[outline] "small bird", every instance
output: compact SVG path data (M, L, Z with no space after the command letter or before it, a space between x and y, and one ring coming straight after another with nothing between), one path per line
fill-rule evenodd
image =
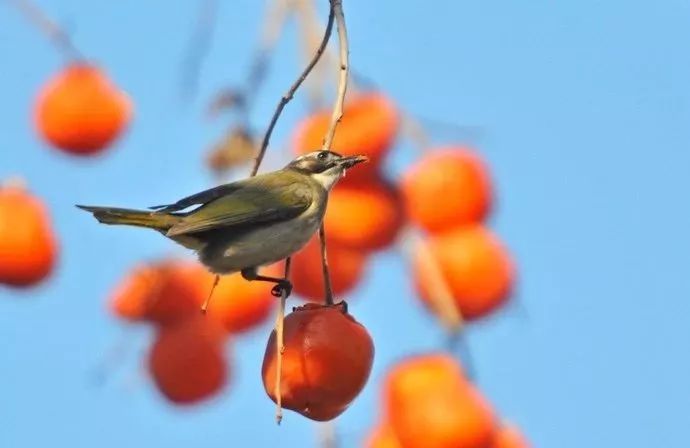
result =
M217 275L240 272L245 279L276 283L272 295L290 294L293 285L286 279L259 275L258 268L285 259L305 246L321 224L325 213L329 191L348 169L369 159L361 155L345 157L332 151L320 150L297 157L282 169L209 189L182 199L172 204L156 206L143 210L77 205L81 209L91 212L100 223L137 226L153 229L183 246L197 252L200 262Z

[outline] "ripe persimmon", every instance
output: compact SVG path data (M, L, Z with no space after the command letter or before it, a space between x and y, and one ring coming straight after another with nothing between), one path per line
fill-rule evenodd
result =
M394 242L404 222L404 215L399 193L393 185L382 179L374 179L355 185L336 186L330 194L327 211L324 220L328 236L334 243L344 247L364 251L371 251L385 248Z
M0 283L15 287L25 287L33 285L45 279L52 271L56 262L57 254L57 244L48 212L42 201L28 191L18 183L9 182L4 185L0 185Z
M46 141L57 148L69 153L82 156L91 155L101 151L111 144L123 131L131 120L132 106L129 97L110 81L106 73L96 66L86 63L78 62L71 64L52 78L41 88L34 107L34 122L38 132Z
M388 422L382 421L372 430L364 444L364 448L402 448L397 436Z
M297 308L284 319L284 349L281 374L281 393L283 406L316 421L330 420L343 413L364 387L371 371L374 353L373 341L365 328L346 312L345 306L343 302L332 306L309 303ZM276 401L276 334L274 330L268 341L263 361L262 374L265 389L271 400Z
M529 448L530 444L517 427L513 425L505 425L500 427L492 443L491 448Z
M318 236L314 236L303 249L293 255L291 267L291 279L294 287L293 291L304 298L313 301L322 302L324 298L324 285L322 267L320 242ZM362 276L368 257L364 252L347 248L334 243L330 237L327 237L327 254L332 291L337 297L350 292L357 284Z
M157 334L149 355L149 367L155 383L162 394L173 403L182 404L192 404L214 395L227 383L229 373L224 350L225 336L215 320L206 318L200 314L195 314L174 323L160 327Z
M464 376L459 366L453 359L446 355L424 355L412 357L402 361L391 370L386 379L384 398L386 412L392 428L402 446L406 448L485 448L491 445L495 432L496 424L492 409L486 401Z
M199 284L200 275L204 274L204 269L196 263L172 259L135 266L129 274L117 285L110 298L110 307L114 314L125 319L136 321L144 320L162 324L166 324L183 319L199 312L201 302Z
M481 225L471 225L431 236L428 243L435 260L462 316L469 320L482 317L494 310L507 300L512 289L514 280L514 265L508 252L496 237L487 229ZM428 271L420 264L422 259L415 259L414 275L419 295L426 304L433 307L431 280L427 275Z
M343 155L365 154L370 158L369 164L364 164L348 172L347 179L368 178L379 168L386 154L393 144L398 131L399 121L399 115L396 106L388 97L378 92L369 92L351 96L345 104L341 121L338 125L332 145L330 149ZM325 136L330 124L332 111L328 109L309 116L298 125L293 140L294 149L296 154L303 154L321 148Z
M447 147L432 151L410 169L403 177L402 188L406 212L410 220L429 232L438 232L459 226L483 221L491 208L492 196L491 183L487 168L482 160L471 149L459 147Z
M264 322L269 318L276 303L276 298L270 294L273 285L263 282L245 280L240 273L222 276L213 293L208 309L209 317L218 319L227 331L234 334L242 333L250 330ZM202 288L200 292L202 301L209 295L213 281L213 276L206 271L206 280L199 283ZM276 277L281 277L283 273L279 265L275 264L262 269L261 274Z

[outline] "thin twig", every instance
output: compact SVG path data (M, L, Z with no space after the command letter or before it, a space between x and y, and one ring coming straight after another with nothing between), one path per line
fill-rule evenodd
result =
M428 291L429 297L432 307L437 313L441 321L450 333L457 333L461 331L464 323L462 315L455 303L452 292L447 282L444 277L440 267L429 246L420 236L412 231L409 231L404 239L405 243L404 247L410 260L417 258L421 264L423 271L422 276L426 278L429 289Z
M330 124L325 137L322 148L324 150L330 150L337 126L342 117L344 101L347 88L349 68L349 49L346 25L342 5L342 0L330 0L331 10L331 15L335 14L339 40L339 79L336 99L334 103ZM329 270L328 265L325 232L325 225L322 223L319 230L322 264L322 270L324 279L325 297L326 304L333 305L333 295Z
M55 44L67 59L72 60L86 60L73 43L68 34L49 17L36 5L31 0L8 0L12 5L27 17L27 19L46 35L51 42Z
M319 60L330 38L333 26L334 18L334 9L331 7L325 32L321 43L308 65L287 92L280 100L270 122L267 130L261 145L260 149L250 176L256 175L263 159L269 143L271 135L279 117L285 107L292 99L294 95Z
M245 90L245 108L249 111L252 102L256 96L260 87L265 79L273 51L283 31L291 7L288 0L274 0L269 2L258 46L254 53L254 57L251 63L248 73Z
M285 313L285 309L287 297L286 291L284 289L281 293L279 308L276 318L275 330L276 332L276 353L277 357L276 368L276 377L274 393L276 397L276 421L278 425L282 422L282 391L281 387L282 377L282 361L284 349L284 328L283 328ZM289 256L285 262L284 278L289 278L291 259Z
M202 64L209 51L216 26L216 20L218 8L218 0L203 0L200 5L199 13L194 30L189 42L187 51L182 62L181 91L181 95L184 100L188 100L193 99L197 91Z
M349 48L346 24L342 6L342 0L330 0L331 10L335 15L339 39L339 79L336 100L334 104L329 128L324 139L322 149L327 150L331 148L337 126L342 117L344 101L347 88L349 71Z
M317 428L317 446L320 448L338 448L338 440L336 432L335 424L333 420L329 421L323 422L316 422Z
M319 229L320 247L321 251L322 267L322 271L324 282L324 287L325 301L326 305L334 305L334 300L332 286L327 257L326 238L325 227L323 223L322 223Z

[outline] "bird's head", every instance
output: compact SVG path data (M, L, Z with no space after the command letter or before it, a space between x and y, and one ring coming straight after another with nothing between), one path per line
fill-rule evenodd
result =
M349 156L345 157L337 153L326 150L321 150L308 153L298 157L288 164L286 168L310 176L328 190L342 177L345 175L346 170L362 162L368 161L368 157L361 155Z

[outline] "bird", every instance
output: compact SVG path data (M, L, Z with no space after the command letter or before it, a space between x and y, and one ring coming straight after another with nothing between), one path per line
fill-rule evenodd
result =
M238 272L247 280L276 283L271 293L276 296L290 295L292 284L288 279L259 275L259 268L283 260L304 247L322 223L330 189L354 166L369 159L363 155L345 156L329 150L319 150L297 157L281 169L215 187L181 199L171 204L150 207L146 210L84 205L75 206L90 213L102 224L137 226L155 230L177 243L196 252L200 262L216 276L216 284L220 276Z

